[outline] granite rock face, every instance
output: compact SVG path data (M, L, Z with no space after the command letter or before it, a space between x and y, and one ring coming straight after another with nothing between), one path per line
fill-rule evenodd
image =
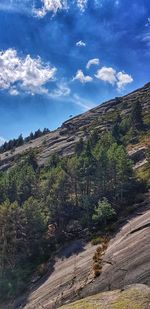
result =
M89 243L87 244L82 240L76 240L66 246L60 253L56 259L53 268L47 276L32 287L24 299L19 299L15 304L11 304L7 309L15 309L19 308L32 309L45 308L50 309L54 309L60 306L101 292L118 290L122 289L126 286L136 284L145 284L146 286L150 286L150 217L149 202L142 208L137 210L133 217L130 217L128 221L122 225L117 233L110 241L107 250L103 256L102 265L102 270L101 274L98 278L94 278L93 271L93 258L95 251L96 253L97 246L93 246ZM70 305L63 308L75 308ZM125 307L113 307L121 309ZM76 308L83 308L77 306ZM137 309L138 307L132 307Z
M114 238L110 241L109 246L104 256L103 261L103 266L101 275L90 286L90 292L87 287L81 292L81 296L85 297L89 291L91 294L96 293L100 291L112 290L120 288L135 283L142 283L146 284L150 287L150 210L145 211L143 214L139 212L138 216L131 220L121 228L120 232L118 232Z

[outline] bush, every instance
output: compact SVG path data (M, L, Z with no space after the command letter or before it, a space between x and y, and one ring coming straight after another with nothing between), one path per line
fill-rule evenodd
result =
M102 243L103 241L103 237L99 236L96 237L91 240L91 244L94 246Z
M100 270L96 270L94 273L94 277L96 278L96 277L100 276L101 272Z
M103 200L98 202L98 205L95 209L95 211L92 217L92 218L95 223L95 224L99 224L100 223L104 225L105 227L107 222L107 221L113 218L116 214L115 210L113 209L111 205L106 198L103 198Z
M100 276L102 269L102 267L101 262L95 262L93 266L94 276L95 278L99 276Z

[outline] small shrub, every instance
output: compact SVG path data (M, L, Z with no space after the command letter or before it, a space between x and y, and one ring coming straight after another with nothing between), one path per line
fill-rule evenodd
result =
M99 246L96 250L97 254L100 255L102 251L103 246Z
M98 260L96 254L94 254L93 259L94 262L97 262Z
M98 268L94 273L94 277L97 278L99 275L100 277L101 272Z
M94 262L93 269L94 271L99 270L101 268L100 263L96 262L95 264Z
M98 277L99 276L100 276L102 269L102 257L104 252L107 248L108 246L109 238L107 237L103 237L102 239L101 237L102 244L96 248L95 255L94 253L93 260L93 266L94 278Z
M98 277L101 273L102 267L100 262L96 262L95 264L94 262L93 269L94 273L94 277Z
M104 252L107 248L108 247L108 243L106 242L105 244L104 242L102 246L103 250Z
M91 240L91 244L94 246L102 243L103 239L101 236L98 236L96 237Z

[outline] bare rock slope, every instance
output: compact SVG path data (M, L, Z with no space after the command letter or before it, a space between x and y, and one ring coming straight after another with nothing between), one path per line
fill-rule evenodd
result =
M129 220L129 222L121 228L120 232L117 234L115 238L111 240L109 246L103 259L103 268L100 277L95 280L90 286L90 290L86 286L80 295L85 297L89 293L95 293L100 291L104 291L109 289L113 290L135 283L142 283L146 284L150 286L150 210L148 210L144 213L139 213L137 217L133 219Z
M41 284L39 282L39 286L34 288L34 290L30 292L28 298L22 303L26 302L26 304L22 305L21 308L28 309L49 308L49 309L56 308L60 305L66 300L73 300L78 294L78 290L81 286L85 286L91 280L92 258L96 249L90 244L86 244L81 240L77 240L68 245L68 247L64 248L56 260L52 274ZM20 306L14 305L13 309L14 308L20 308Z
M149 205L147 204L144 209L138 210L134 218L130 218L130 220L120 228L120 230L110 242L108 248L103 257L101 276L95 279L93 275L92 264L93 266L93 258L96 248L90 244L86 244L81 240L76 241L68 245L68 247L63 250L55 261L53 272L46 278L44 282L39 282L39 285L34 287L26 298L21 301L21 307L16 304L11 306L10 308L18 308L31 309L46 308L48 309L57 308L63 304L71 302L78 299L84 298L90 295L93 295L102 291L114 290L122 288L125 286L135 284L145 284L150 287L150 214ZM127 308L125 307L111 307L85 307L88 308ZM81 306L73 307L69 306L63 308L86 308ZM132 308L147 308L149 307L134 307Z

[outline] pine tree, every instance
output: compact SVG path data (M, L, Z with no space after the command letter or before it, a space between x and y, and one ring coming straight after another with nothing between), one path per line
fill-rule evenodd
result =
M116 213L114 209L113 209L111 205L106 198L103 198L103 200L98 202L98 206L95 209L95 211L92 218L95 223L97 224L102 223L105 227L107 222L107 221L114 217Z
M143 129L143 124L142 111L142 107L140 101L136 101L133 105L131 111L130 121L131 123L132 129L136 131L136 130L139 131Z

